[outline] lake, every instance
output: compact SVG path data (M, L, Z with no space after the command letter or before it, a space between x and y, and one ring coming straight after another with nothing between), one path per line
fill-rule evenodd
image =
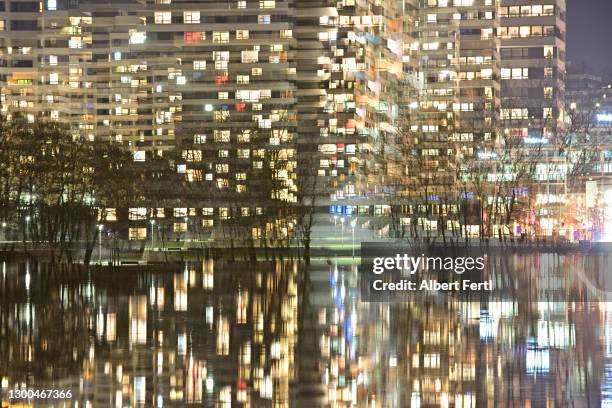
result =
M491 407L495 406L574 407L612 406L612 303L606 296L608 274L612 280L612 256L606 253L516 253L492 258L489 275L498 290L485 294L430 297L411 302L374 303L362 302L358 269L351 258L314 260L310 269L295 261L262 262L254 264L207 261L170 265L88 268L80 266L54 266L39 262L0 263L0 376L4 394L18 386L71 390L72 399L48 401L36 400L33 406L124 407L207 406L294 407Z

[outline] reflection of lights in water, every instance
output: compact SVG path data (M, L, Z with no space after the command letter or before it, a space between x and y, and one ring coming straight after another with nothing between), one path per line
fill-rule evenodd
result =
M281 346L279 342L276 342L272 343L270 351L270 358L274 360L276 360L280 359L281 355Z
M418 392L412 392L411 399L410 407L413 408L420 408L421 404L421 400L420 395Z
M604 304L606 308L604 326L605 338L605 364L604 364L601 389L601 399L602 397L601 406L604 407L612 407L612 302L608 302Z
M526 370L527 374L544 373L548 373L550 369L550 353L547 348L537 347L535 339L531 338L528 342L526 356Z
M260 397L264 399L271 399L273 394L273 384L272 379L270 376L266 376L263 381L263 383L260 389Z
M211 377L210 377L206 379L205 386L206 386L206 390L208 393L212 393L214 389L214 379Z
M492 301L488 302L488 307L489 315L496 319L503 318L511 318L517 315L517 302L510 300L501 300L499 301Z
M136 404L143 404L145 403L146 395L146 379L144 376L134 377L134 397Z
M163 352L159 351L158 350L157 357L157 372L160 376L163 372L163 367L164 361Z
M115 406L118 407L123 407L123 394L121 390L117 390L115 393Z
M544 320L539 320L537 327L537 343L539 347L551 347L559 349L564 349L575 344L575 326L572 324L568 324L564 322L552 322Z
M147 336L147 301L146 296L130 296L128 300L128 314L130 319L129 336L130 344L145 344Z
M187 346L187 340L186 333L181 333L178 335L177 342L177 353L182 356L186 356Z
M353 335L353 316L349 315L345 322L345 340L350 343L352 341Z
M480 318L479 327L480 339L483 340L492 339L496 338L497 334L498 325L498 321L495 317L490 315L490 313L486 310L482 310Z
M98 338L101 338L104 334L104 323L105 317L101 309L99 312L97 315L96 320L96 333Z
M207 305L205 315L206 313L206 323L212 325L213 323L214 312L212 306L208 306Z
M476 404L476 399L471 393L467 393L465 394L457 394L455 402L455 407L460 408L475 408Z

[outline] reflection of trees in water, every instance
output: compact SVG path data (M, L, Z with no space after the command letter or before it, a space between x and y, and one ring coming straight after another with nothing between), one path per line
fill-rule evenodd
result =
M488 272L499 290L493 293L477 294L463 294L446 299L428 295L415 301L398 304L361 304L359 310L360 364L370 381L367 387L362 386L358 394L363 401L374 396L379 403L393 405L450 406L486 406L509 406L516 403L523 405L584 406L599 405L602 372L600 303L583 301L590 298L576 274L585 273L592 281L601 278L601 255L523 253L490 255ZM547 361L533 361L533 355Z
M30 265L30 286L26 288L26 265L10 266L0 284L0 375L34 384L49 380L82 377L106 398L114 398L116 392L123 392L123 403L136 402L136 378L144 378L147 405L159 393L167 403L172 389L177 403L215 404L221 400L237 405L247 400L254 406L272 402L281 407L296 399L306 401L302 406L318 406L323 399L320 383L325 364L343 359L346 384L367 371L369 385L359 384L357 394L361 402L375 394L377 401L391 403L396 396L404 407L413 397L415 380L419 385L418 399L422 406L441 404L441 398L448 398L450 403L471 394L477 406L507 406L512 402L537 404L545 397L555 406L597 406L602 368L600 305L593 303L540 303L549 287L558 295L582 299L581 287L576 275L581 270L595 280L609 263L600 259L558 255L516 254L489 258L489 273L502 289L499 293L446 299L429 296L423 301L388 305L345 302L345 318L354 311L357 353L322 357L319 342L326 329L336 324L336 341L347 341L346 321L332 322L330 312L324 326L319 324L319 302L312 299L329 293L329 280L311 279L311 271L300 271L301 265L293 262L239 263L214 263L109 269L93 273L79 267ZM531 375L525 349L543 342L542 329L551 330L546 349L550 356L550 368ZM483 336L480 319L483 310L496 319L491 336ZM573 329L573 338L558 338ZM127 386L117 381L117 374L124 376ZM214 386L208 391L207 379L214 378ZM342 269L347 283L352 272ZM90 345L96 350L90 360ZM328 312L339 306L329 305Z
M0 281L0 362L0 377L6 376L19 381L35 379L37 383L78 375L81 370L83 360L88 352L90 335L88 325L91 314L91 306L82 292L88 289L83 286L85 274L79 267L67 265L41 265L33 263L16 265L8 268L6 278ZM30 276L28 287L26 289L26 275Z
M10 271L0 285L1 323L0 356L6 364L0 366L0 377L7 376L10 382L23 381L35 385L47 380L83 378L90 386L99 387L109 400L121 392L123 401L139 402L138 388L142 383L147 396L161 394L168 401L171 392L178 401L197 403L222 399L236 403L238 399L255 401L263 397L281 405L288 405L290 384L294 370L294 349L297 336L297 264L292 262L241 263L195 264L157 268L109 268L95 273L76 267L31 266L29 290L25 285L25 265ZM210 392L206 390L207 378L214 378ZM122 382L129 385L127 395Z

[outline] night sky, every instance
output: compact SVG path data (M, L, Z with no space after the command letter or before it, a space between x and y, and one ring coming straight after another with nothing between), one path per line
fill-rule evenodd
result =
M567 0L567 6L568 10L567 37L568 60L578 64L584 63L588 71L595 73L612 72L612 0Z

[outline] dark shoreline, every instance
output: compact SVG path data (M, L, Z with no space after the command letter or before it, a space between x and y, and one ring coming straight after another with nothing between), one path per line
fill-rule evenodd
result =
M176 263L209 259L237 261L300 259L304 259L304 249L299 247L283 248L228 248L220 246L216 247L192 247L160 249L119 249L114 254L114 263L109 262L109 250L104 248L102 259L102 265L148 265ZM558 253L595 252L612 252L612 242L599 242L595 243L587 242L576 243L545 241L524 243L519 241L500 242L496 240L492 241L473 241L466 243L465 241L418 243L399 241L380 242L385 245L415 249L440 250L455 250L496 253L502 251L510 251L515 253L550 252ZM43 260L52 260L52 252L50 248L40 248L24 251L21 243L8 247L0 244L0 261L8 261L32 259ZM339 248L311 247L310 252L310 258L324 258L360 256L361 250L360 245L356 245L354 249L350 246ZM73 261L64 263L82 263L84 251L76 249L69 252ZM91 259L90 265L99 265L98 256L94 253Z

